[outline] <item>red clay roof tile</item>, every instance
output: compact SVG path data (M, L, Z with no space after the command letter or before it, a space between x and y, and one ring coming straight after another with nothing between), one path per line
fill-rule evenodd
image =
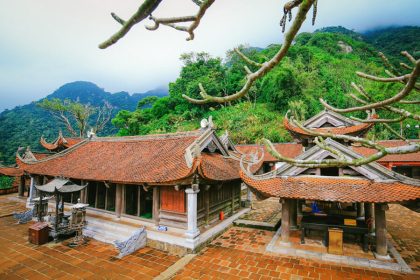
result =
M395 202L400 202L410 200L420 199L420 187L399 182L376 182L365 179L361 179L341 177L331 177L305 176L282 178L275 178L260 180L253 179L241 171L241 178L252 190L264 198L273 197L315 200L343 202L370 202L374 203Z

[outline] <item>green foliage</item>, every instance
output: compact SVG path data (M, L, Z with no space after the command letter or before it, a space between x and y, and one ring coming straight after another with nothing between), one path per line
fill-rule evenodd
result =
M351 82L361 83L376 101L399 91L402 85L380 84L360 79L355 74L356 70L382 76L384 70L374 48L363 40L362 35L339 27L308 33L302 33L296 38L296 42L282 62L254 85L248 96L231 104L216 104L199 106L188 102L182 98L182 93L195 98L200 98L198 84L202 83L209 94L218 96L237 91L243 85L245 73L243 66L247 65L252 71L256 70L255 66L246 64L233 49L228 51L224 62L219 58L214 58L206 53L189 53L180 57L184 64L179 77L169 87L169 96L155 101L150 108L139 108L132 112L122 110L112 122L119 128L119 135L129 135L171 132L189 130L198 128L200 119L212 115L215 123L220 132L228 130L236 143L253 143L264 137L276 142L291 141L290 135L281 126L284 114L289 109L302 120L323 110L318 98L323 98L331 104L343 108L356 105L352 99L345 96L352 91ZM265 61L279 50L280 45L270 45L264 50L241 45L240 50L253 60L259 62ZM373 129L370 137L385 138L393 137L381 127ZM350 52L343 49L342 45L352 47ZM363 113L354 113L355 116L363 118ZM383 117L390 117L389 113L384 113Z
M7 189L11 188L14 181L14 178L12 177L4 176L0 176L0 189Z

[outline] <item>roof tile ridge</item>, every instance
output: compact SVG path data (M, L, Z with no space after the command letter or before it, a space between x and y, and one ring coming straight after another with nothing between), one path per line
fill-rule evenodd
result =
M90 141L95 142L119 142L142 141L156 140L173 139L181 138L194 137L198 137L201 135L200 131L196 130L194 131L180 132L164 134L151 134L147 135L125 136L114 137L112 136L104 137L96 137L91 139Z
M33 161L25 161L24 159L20 159L26 164L30 164L28 165L36 164L49 161L50 160L62 157L82 146L90 142L89 139L85 139L80 142L62 151L52 155L39 160Z

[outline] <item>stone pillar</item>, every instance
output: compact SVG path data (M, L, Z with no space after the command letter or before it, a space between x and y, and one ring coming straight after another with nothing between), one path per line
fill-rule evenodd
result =
M34 183L35 185L34 179L35 178L31 176L30 179L30 184L29 191L29 195L27 199L26 206L26 208L32 208L34 205L33 200L35 193L35 188Z
M376 245L376 257L381 258L388 258L387 248L386 229L386 219L385 212L388 208L387 204L376 203L375 206L375 223Z
M154 187L153 188L153 212L152 214L155 225L159 225L160 220L159 216L160 210L160 187L156 186Z
M283 199L281 200L282 206L282 211L281 230L281 244L286 245L290 244L289 238L290 232L290 199Z
M198 184L192 184L192 188L188 188L184 191L187 193L187 214L188 228L186 234L187 238L189 239L193 239L198 236L200 232L197 226L197 194L199 193Z
M25 185L25 176L24 175L20 176L20 177L18 189L18 196L20 197L24 197Z
M116 217L119 218L120 218L122 213L123 197L123 185L121 184L116 184L116 194L115 209Z
M374 213L373 204L371 203L365 203L365 207L364 205L365 211L365 221L368 225L370 230L369 231L370 234L374 234L375 230L375 224Z
M290 202L290 229L295 230L293 229L297 229L297 200L295 199L291 199Z
M356 203L357 213L357 218L361 218L365 216L365 214L364 203Z

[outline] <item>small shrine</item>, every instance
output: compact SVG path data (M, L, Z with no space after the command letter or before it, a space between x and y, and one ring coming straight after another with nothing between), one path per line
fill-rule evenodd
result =
M316 248L321 252L337 254L343 254L343 242L355 242L360 244L366 256L374 255L374 258L384 260L389 259L389 254L386 233L386 212L389 203L397 203L402 204L412 201L420 201L420 181L395 172L378 163L373 162L360 166L330 167L322 168L298 167L285 162L276 162L276 169L263 174L257 174L246 169L246 164L241 172L241 177L250 190L260 199L275 197L279 198L282 204L281 235L279 244L289 252L297 249L312 250L310 245L306 245L308 238L316 233L323 245ZM304 152L294 158L300 160L320 161L326 159L336 159L340 156L344 156L349 161L362 158L348 143L328 138L323 142L337 154L314 145L314 137L302 129L291 124L286 116L283 123L293 136L304 148ZM372 125L357 122L329 111L324 111L304 122L304 126L313 130L363 137ZM375 254L367 254L369 248Z
M42 222L44 217L48 215L48 200L52 197L46 197L46 195L54 196L55 200L55 214L49 222L51 227L50 236L57 240L60 235L68 235L76 233L76 240L79 241L82 235L81 231L86 222L85 216L87 204L78 203L72 206L72 210L70 215L64 213L64 195L79 192L87 187L87 185L77 185L67 179L61 178L55 178L43 185L34 185L39 195L34 201L34 216L38 217L38 221Z

